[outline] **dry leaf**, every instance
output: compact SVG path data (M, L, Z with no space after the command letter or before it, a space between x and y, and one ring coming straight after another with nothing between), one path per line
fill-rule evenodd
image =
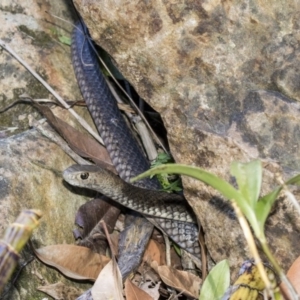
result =
M110 206L110 205L107 201L103 201L100 197L89 201L80 206L78 210L77 211L75 218L75 224L82 228L82 230L80 238L85 238L92 230L101 219L108 210Z
M92 294L93 300L110 300L112 299L117 300L123 300L124 298L122 294L123 285L122 282L122 278L121 273L115 260L116 259L112 259L103 269L100 273L92 289Z
M41 286L37 287L38 290L43 292L50 296L56 300L73 300L80 296L84 291L80 289L70 286L68 286L60 282L57 282L59 283L49 285Z
M66 276L74 279L81 280L88 280L95 281L98 275L103 268L111 259L93 252L87 248L75 245L61 244L63 245L53 245L33 250L40 260L46 264L56 268L60 271Z
M159 265L164 265L166 264L165 259L165 251L163 245L152 239L149 242L143 257L143 261L148 263L149 265L152 261L156 261L158 264Z
M154 300L158 300L160 297L160 293L159 289L160 287L161 281L160 281L156 283L150 280L145 282L140 286L140 288L151 296Z
M126 300L137 300L141 299L146 300L154 300L149 294L138 287L134 284L128 279L125 282L125 292Z
M163 282L190 297L195 298L199 298L200 285L202 281L199 277L192 274L186 271L180 271L171 267L163 266L158 266L156 262L151 263L151 267L156 270Z
M94 139L90 137L86 134L80 132L53 114L53 113L49 107L40 104L34 101L33 104L43 115L48 121L51 125L67 142L74 152L83 157L89 158L97 164L117 174L106 149Z

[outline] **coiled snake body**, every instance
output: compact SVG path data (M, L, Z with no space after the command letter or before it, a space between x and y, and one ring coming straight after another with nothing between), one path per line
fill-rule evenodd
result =
M78 23L73 33L72 46L72 61L78 83L86 103L100 134L103 139L113 163L122 179L128 182L133 177L149 169L149 164L126 124L118 108L115 100L101 72L95 52L90 41L86 38L87 30L82 23ZM137 186L148 189L140 191L135 187L125 183L113 174L97 167L77 165L67 169L64 173L64 179L73 185L99 190L116 201L123 203L128 207L137 210L145 215L160 217L155 219L161 229L183 248L193 254L198 256L200 252L198 240L198 230L192 214L188 212L186 203L176 195L171 196L167 194L149 190L160 189L157 180L145 179L137 182ZM103 186L100 182L106 182L108 186ZM143 194L144 200L139 196L139 192Z

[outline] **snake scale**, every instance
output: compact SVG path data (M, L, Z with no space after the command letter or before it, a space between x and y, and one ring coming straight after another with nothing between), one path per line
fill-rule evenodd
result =
M122 181L128 182L131 178L149 169L150 165L132 134L118 108L116 101L113 96L100 69L97 56L88 35L88 31L83 23L78 22L74 30L72 40L72 60L75 73L81 92L91 115L104 142L112 161L122 180L113 174L97 167L76 165L65 170L63 174L65 180L71 184L100 191L114 200L124 204L131 209L135 209L145 215L158 216L155 221L163 231L169 235L176 243L194 255L199 256L200 250L198 240L198 229L192 213L188 211L187 203L180 196L154 191L160 188L159 183L155 180L147 178L137 182L135 187ZM108 186L103 186L101 182L106 182Z

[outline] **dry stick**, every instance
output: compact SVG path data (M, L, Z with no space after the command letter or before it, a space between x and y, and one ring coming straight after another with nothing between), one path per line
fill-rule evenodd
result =
M112 257L116 257L116 254L114 253L114 249L111 239L110 235L107 228L106 223L102 220L98 223L100 223L103 229L109 245L110 251L111 249Z
M156 141L164 151L165 153L169 153L168 152L155 133L145 117L133 100L127 93L115 78L112 73L106 65L105 63L100 56L96 53L98 58L105 68L116 84L126 96L130 101L133 107L135 108L139 115L145 123L148 128L154 137Z
M207 254L205 240L204 235L204 231L198 220L199 233L198 236L201 252L201 262L202 270L201 268L202 274L202 281L203 283L207 276Z
M162 232L165 243L166 249L166 265L169 267L171 267L171 251L170 253L171 247L169 237L164 233Z
M299 215L300 215L300 206L294 195L289 191L288 187L284 182L280 174L275 174L277 182L282 186L282 190L285 195L287 198L292 204L296 209Z
M129 112L124 111L124 112L133 123L134 121L137 130L140 136L149 160L152 161L157 158L158 153L150 134L148 128L140 117L141 116L134 116ZM106 80L107 83L111 91L115 98L118 103L124 103L121 98L108 80Z
M101 138L90 126L87 122L83 119L60 97L56 91L49 86L41 77L22 59L7 45L0 39L0 46L4 49L17 60L42 84L65 108L69 110L69 111L86 130L98 141L102 144L103 144L103 142Z

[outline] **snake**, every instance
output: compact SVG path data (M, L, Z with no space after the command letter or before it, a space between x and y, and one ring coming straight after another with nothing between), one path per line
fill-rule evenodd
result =
M178 194L170 194L162 191L140 188L132 185L124 181L118 176L111 172L99 166L93 165L75 165L66 169L63 173L63 179L72 185L97 191L103 194L122 205L143 214L143 215L180 221L191 223L196 223L194 216L188 208L184 198Z
M140 212L165 233L178 245L192 254L198 257L200 253L198 238L198 228L193 214L187 205L186 201L180 196L157 191L161 187L156 179L145 178L132 185L128 183L130 179L149 169L150 164L136 140L119 110L117 103L109 88L105 78L100 68L97 55L85 24L81 21L76 24L72 37L71 55L76 78L87 107L102 138L112 161L118 173L119 177L99 167L78 165L70 167L63 172L64 179L72 185L93 189L99 191L131 209ZM153 216L155 221L151 221Z

